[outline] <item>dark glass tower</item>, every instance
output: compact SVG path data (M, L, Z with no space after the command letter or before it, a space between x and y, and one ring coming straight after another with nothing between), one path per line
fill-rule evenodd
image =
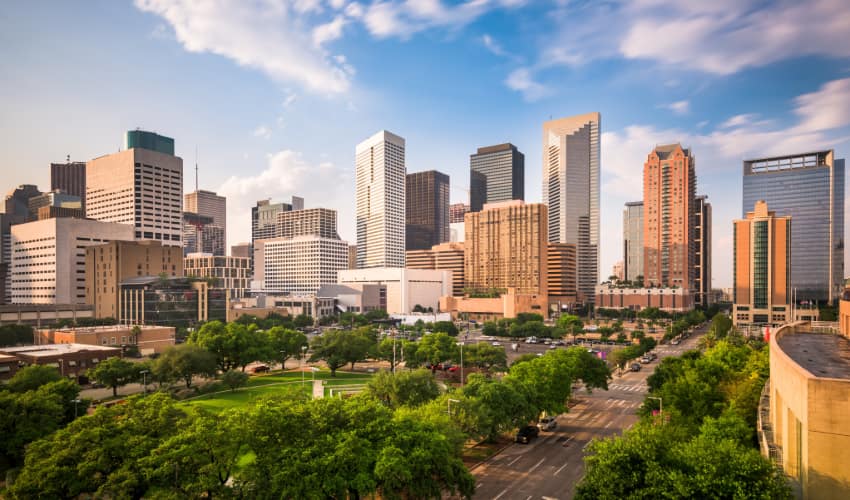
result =
M440 172L434 170L407 174L406 179L406 250L424 250L441 243L449 241L449 189L450 181L449 176Z
M77 196L81 199L83 212L85 209L86 187L86 162L73 162L69 161L65 163L51 163L50 167L51 173L51 191L59 190L67 194Z
M764 200L776 216L791 216L792 225L791 250L791 288L796 291L796 301L834 302L840 296L843 288L844 186L844 159L834 159L834 152L830 150L792 155L747 160L743 162L743 217L760 200Z
M487 147L478 148L477 153L470 156L470 211L475 212L481 211L484 204L502 201L515 200L524 200L524 155L512 144L506 143Z

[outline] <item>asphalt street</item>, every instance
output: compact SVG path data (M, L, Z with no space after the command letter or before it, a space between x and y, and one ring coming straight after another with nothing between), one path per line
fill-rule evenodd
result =
M578 401L567 413L559 416L557 429L551 432L541 431L540 436L529 445L513 444L472 471L476 479L476 499L508 500L555 499L561 500L573 498L577 484L584 475L583 452L592 439L620 434L638 420L636 413L647 393L646 380L660 360L667 356L679 355L686 350L696 348L699 332L696 333L677 346L665 345L655 348L659 359L647 365L639 372L628 372L614 378L609 384L609 391L595 390L589 395L583 388L578 390L575 396Z

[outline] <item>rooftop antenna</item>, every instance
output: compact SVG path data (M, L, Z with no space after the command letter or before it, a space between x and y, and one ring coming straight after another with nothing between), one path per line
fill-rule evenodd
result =
M70 163L70 156L68 153L66 156L66 162L69 163Z
M195 159L195 180L196 194L198 191L198 163L197 159L198 155L198 148L196 144Z

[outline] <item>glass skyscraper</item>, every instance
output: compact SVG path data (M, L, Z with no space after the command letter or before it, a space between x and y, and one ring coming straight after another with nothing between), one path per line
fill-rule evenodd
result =
M748 160L743 162L743 197L742 216L752 211L757 201L764 200L776 216L791 216L791 286L796 292L797 301L832 302L839 297L843 289L844 239L844 159L835 159L833 150Z
M509 143L479 148L476 153L470 156L470 211L475 212L481 211L484 204L512 200L524 200L524 155L513 145Z

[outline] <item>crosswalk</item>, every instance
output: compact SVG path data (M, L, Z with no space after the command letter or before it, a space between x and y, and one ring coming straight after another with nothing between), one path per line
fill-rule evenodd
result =
M641 384L637 384L633 385L629 384L609 384L609 390L614 390L618 391L643 393L648 391L648 386Z

